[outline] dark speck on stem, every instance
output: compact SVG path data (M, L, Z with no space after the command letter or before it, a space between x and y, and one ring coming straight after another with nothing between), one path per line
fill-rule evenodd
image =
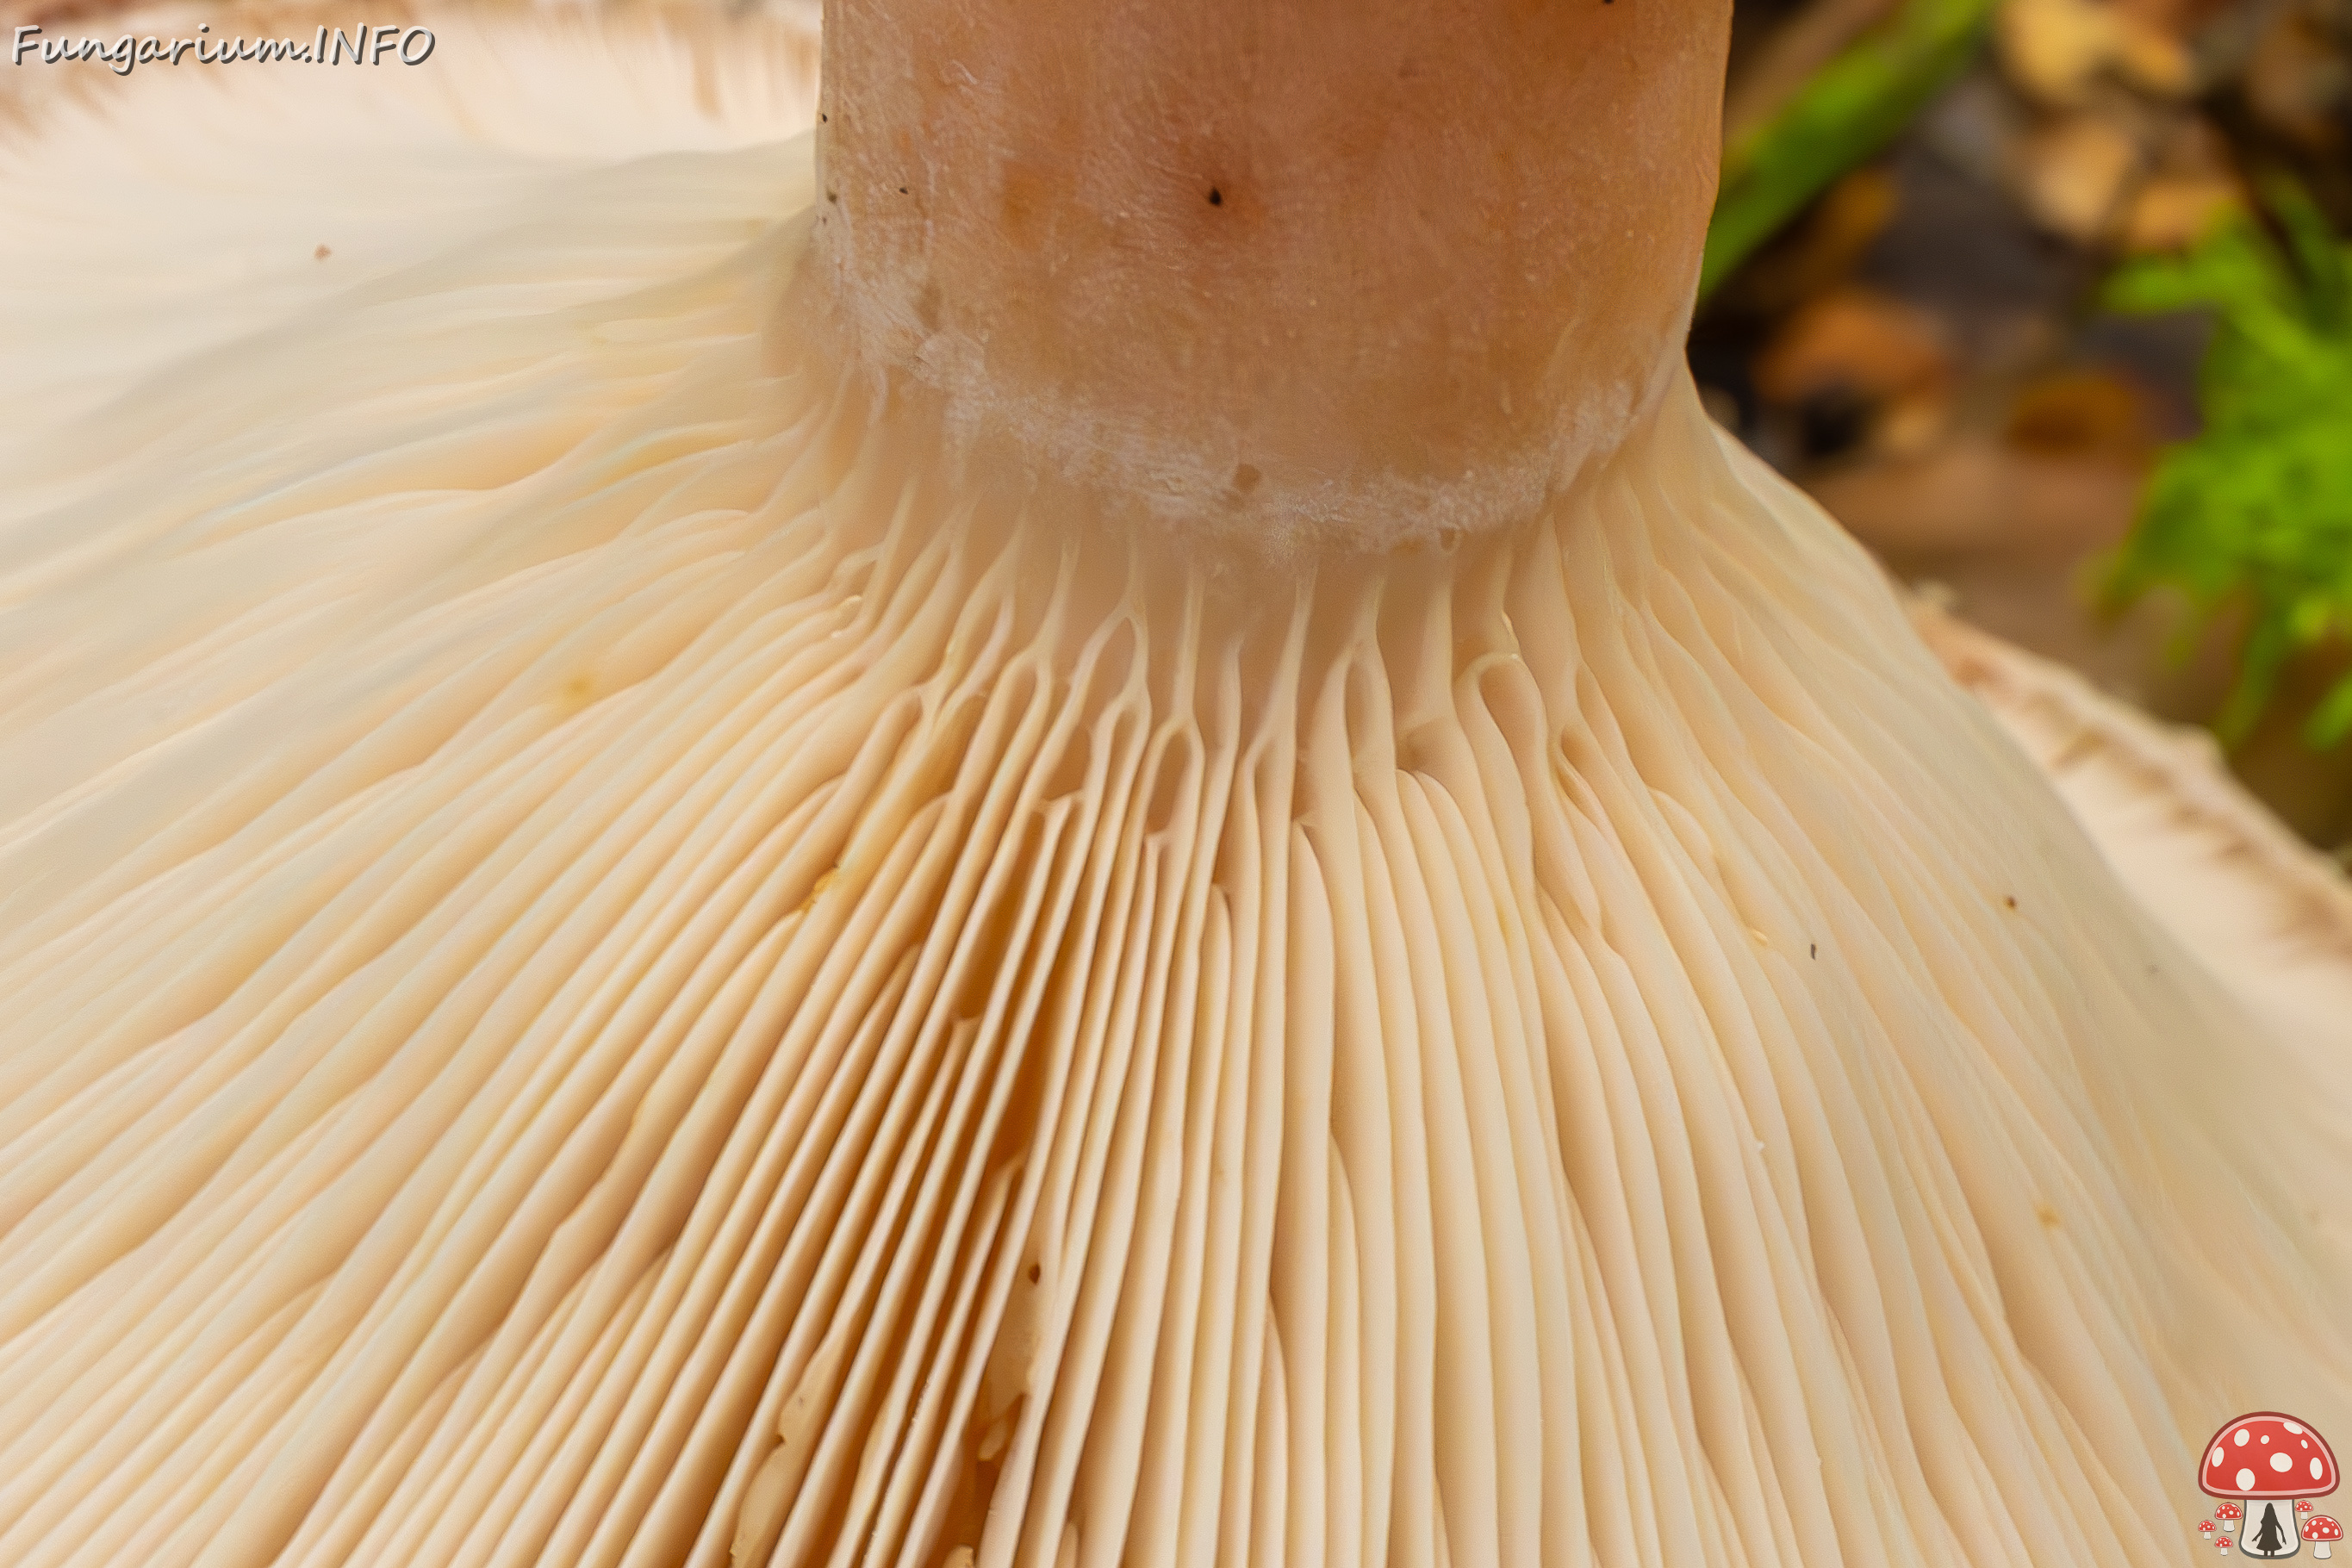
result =
M1223 199L1221 189L1213 187L1208 195L1208 201L1210 205L1217 206L1223 205Z

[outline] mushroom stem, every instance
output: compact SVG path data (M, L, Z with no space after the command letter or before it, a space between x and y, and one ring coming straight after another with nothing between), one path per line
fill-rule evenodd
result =
M1364 529L1366 517L1414 517L1432 537L1523 521L1556 486L1614 447L1664 393L1688 311L1716 173L1719 84L1729 5L1533 6L1521 0L1470 0L1435 26L1425 5L1397 0L1262 6L1232 0L1173 6L1149 0L826 0L818 244L856 355L945 387L960 422L1009 427L1059 471L1150 488L1165 510L1199 529L1309 544Z

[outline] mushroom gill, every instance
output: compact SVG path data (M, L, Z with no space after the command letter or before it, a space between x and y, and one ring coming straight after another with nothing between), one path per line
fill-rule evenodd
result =
M0 483L0 1562L63 1564L1932 1564L2175 1562L2214 1413L2285 1401L2326 1428L2352 1426L2337 1303L2352 1279L2323 1195L2345 1189L2344 1066L2293 1050L2140 909L2025 758L1937 667L1870 563L1821 513L1706 422L1675 357L1697 259L1727 5L1478 2L1438 29L1416 5L837 1L816 137L679 152L652 43L588 52L562 91L661 156L555 159L485 108L515 89L485 67L373 79L381 121L311 72L245 100L159 71L38 123L0 175L14 207L65 216L0 240L0 275L153 279L155 306L29 338L38 303L0 289L20 418ZM373 138L382 250L241 267L239 214L342 198L324 124ZM644 28L650 23L452 18L437 55L505 27Z
M2352 1049L2352 893L2340 867L2304 844L2231 778L2210 733L2169 729L2093 688L2079 676L1975 630L1934 605L1915 604L1914 620L1947 670L1986 706L2047 776L2129 890L2199 963L2236 993L2241 1004L2293 1049L2314 1057L2310 1071L2326 1074L2328 1061Z

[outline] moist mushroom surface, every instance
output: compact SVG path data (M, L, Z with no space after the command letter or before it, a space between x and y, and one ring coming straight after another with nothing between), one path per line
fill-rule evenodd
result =
M0 1559L12 1564L873 1563L2152 1563L2177 1561L2204 1433L2284 1389L2323 1427L2346 1421L2343 1064L2294 1050L2138 906L2025 758L1937 667L1860 550L1701 415L1678 350L1707 201L1726 4L1250 5L838 0L814 137L749 147L656 133L678 101L734 104L616 47L549 92L593 106L610 157L520 141L495 74L385 77L363 113L312 72L247 99L152 72L16 132L0 189L55 222L0 238L0 277L132 277L219 318L180 337L95 310L40 336L25 290L0 289L22 419L0 456ZM324 228L243 268L244 214L336 190L331 123L415 178L380 251Z

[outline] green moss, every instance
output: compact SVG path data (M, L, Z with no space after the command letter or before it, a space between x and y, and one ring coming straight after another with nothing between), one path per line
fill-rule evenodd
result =
M2145 492L2139 520L2101 588L2107 607L2121 608L2158 585L2180 590L2207 619L2225 607L2242 608L2248 623L2237 680L2214 727L2226 742L2242 739L2269 703L2286 662L2319 644L2352 638L2352 256L2308 198L2288 186L2266 193L2276 236L2246 216L2232 218L2186 256L2135 261L2114 274L2104 292L2108 307L2136 313L2211 308L2216 332L2200 374L2203 433L2164 452ZM2352 677L2333 687L2307 719L2305 736L2314 746L2333 746L2352 731Z

